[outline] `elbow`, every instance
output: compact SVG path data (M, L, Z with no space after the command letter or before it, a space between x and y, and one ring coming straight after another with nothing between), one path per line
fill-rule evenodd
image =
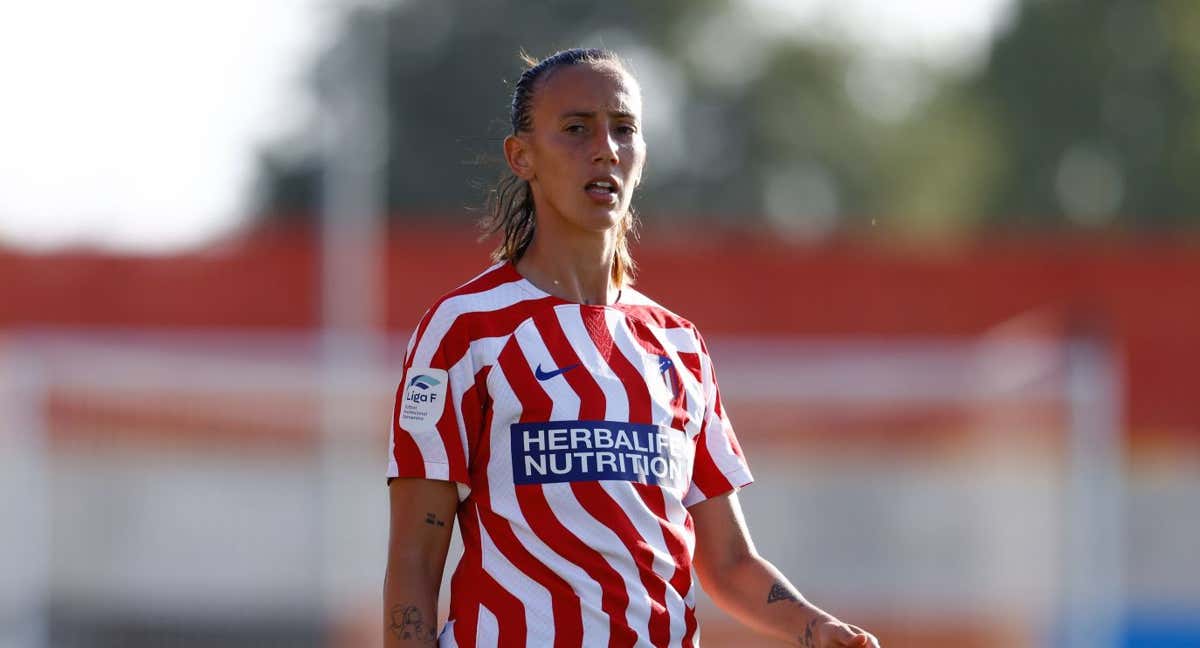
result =
M761 559L759 555L750 548L742 551L728 552L721 556L703 555L697 555L694 565L696 573L704 590L711 596L715 598L720 598L722 592L734 590L733 584L742 580L741 575L758 563Z
M422 573L388 569L385 573L383 581L383 598L386 609L390 610L397 605L414 605L422 609L429 609L435 612L440 592L440 578L435 580Z
M384 574L385 588L421 592L431 591L436 593L440 587L443 574L444 561L435 560L426 548L414 544L395 542L390 546Z

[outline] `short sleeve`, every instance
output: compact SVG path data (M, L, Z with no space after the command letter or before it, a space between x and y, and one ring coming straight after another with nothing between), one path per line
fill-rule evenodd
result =
M435 311L423 318L408 347L403 377L396 391L389 446L390 454L386 477L409 477L453 481L460 484L460 493L468 492L471 486L469 474L470 455L480 423L479 400L476 395L475 373L471 360L469 337L454 324L454 317Z
M700 350L701 383L705 400L705 413L700 432L696 438L696 450L691 482L683 500L684 506L690 506L710 498L730 492L752 483L752 475L722 401L714 367L703 339L697 334Z

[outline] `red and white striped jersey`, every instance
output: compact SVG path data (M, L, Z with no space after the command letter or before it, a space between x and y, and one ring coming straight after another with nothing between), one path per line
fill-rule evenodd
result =
M688 506L750 483L752 478L722 405L713 368L703 340L693 325L628 287L615 303L607 306L580 305L551 296L524 279L511 263L499 263L438 301L423 317L406 353L404 378L397 391L387 475L455 481L461 498L457 514L465 549L451 582L450 618L440 637L440 646L655 646L698 646L692 562L695 538Z

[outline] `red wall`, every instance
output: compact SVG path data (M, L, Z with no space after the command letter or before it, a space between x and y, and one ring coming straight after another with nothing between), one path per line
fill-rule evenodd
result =
M1135 430L1180 431L1200 437L1200 382L1195 376L1200 364L1200 238L1045 239L994 238L950 244L903 244L874 238L807 246L745 234L708 230L684 241L677 232L650 230L634 252L641 266L638 288L694 321L707 333L902 336L971 336L1033 310L1058 314L1056 326L1073 327L1072 319L1106 331L1121 349L1127 372L1129 418ZM115 256L85 252L36 255L0 250L0 327L84 326L309 329L319 324L317 249L307 232L275 230L182 256ZM434 298L477 273L487 264L487 249L469 228L396 230L388 240L386 326L409 330Z

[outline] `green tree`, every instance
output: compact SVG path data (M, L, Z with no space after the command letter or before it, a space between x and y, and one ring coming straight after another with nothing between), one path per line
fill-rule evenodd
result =
M500 0L413 0L352 10L313 75L313 91L324 106L335 91L337 49L386 29L386 207L395 218L470 218L501 171L500 142L509 131L507 104L522 48L537 56L576 45L613 47L630 59L645 88L649 149L647 180L636 203L646 219L722 219L760 226L766 221L808 237L878 222L897 231L969 230L984 225L1055 228L1084 226L1172 227L1196 223L1200 196L1200 132L1200 3L1184 0L1021 0L1011 27L998 37L979 73L963 78L931 64L912 63L884 83L921 97L910 110L881 119L868 99L855 95L865 53L836 40L800 40L763 27L748 3L735 0L617 0L601 4L572 0L547 4ZM315 129L260 153L258 208L268 218L309 218L317 212L324 170Z
M795 42L759 41L741 3L730 0L626 0L599 4L574 0L546 4L515 1L415 0L382 7L359 7L347 13L330 52L318 61L311 86L319 101L330 93L338 45L363 39L381 23L387 24L387 206L394 217L472 217L468 209L482 204L484 187L501 174L500 142L509 131L507 103L512 83L521 71L517 53L524 48L536 57L579 44L613 47L630 59L649 97L663 97L672 109L651 125L650 168L637 204L642 213L664 218L679 216L742 218L764 212L763 175L792 160L809 160L832 167L831 176L847 175L850 196L870 185L851 152L863 148L842 146L857 130L840 86L840 56ZM323 166L315 130L260 152L257 208L266 218L310 219L319 206ZM718 73L696 61L697 53L727 58L730 69ZM752 66L736 59L747 49L759 48Z
M984 73L969 84L968 93L984 101L995 121L995 135L1002 148L1002 162L989 184L993 189L980 208L993 222L1059 226L1077 222L1101 225L1111 222L1123 227L1158 227L1197 223L1200 200L1200 110L1200 4L1186 0L1151 2L1140 0L1059 0L1022 2L1016 25L996 42Z

